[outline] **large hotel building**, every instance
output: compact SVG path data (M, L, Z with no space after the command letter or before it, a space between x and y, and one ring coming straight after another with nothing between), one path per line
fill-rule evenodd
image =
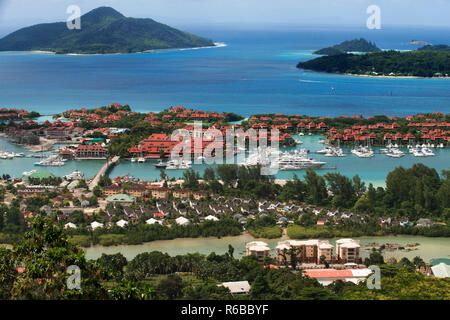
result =
M323 262L332 263L334 257L336 262L340 264L351 263L360 263L360 244L358 240L348 239L342 239L336 240L336 248L335 257L333 254L333 245L327 240L320 240L314 239L301 241L297 240L290 240L280 241L276 248L276 260L278 265L291 265L291 259L294 255L298 263L322 264ZM246 255L255 255L259 261L263 261L265 257L270 256L270 249L266 243L258 241L254 241L246 244Z

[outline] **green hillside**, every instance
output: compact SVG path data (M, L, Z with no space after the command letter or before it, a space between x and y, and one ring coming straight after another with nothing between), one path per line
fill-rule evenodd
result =
M112 53L129 53L157 49L182 48L211 46L215 44L210 40L175 29L150 19L127 18L112 8L108 7L100 7L89 12L81 17L81 30L69 30L64 22L40 24L21 29L10 34L0 40L0 51L28 51L35 50L52 51L58 53L81 53L85 54Z
M433 77L450 75L450 52L444 51L422 50L424 51L410 51L406 52L390 51L377 52L360 55L346 54L320 57L309 61L298 63L297 67L299 68L332 73L342 73L364 75L384 75L407 76Z
M339 44L334 46L321 49L314 52L315 54L326 55L335 55L344 54L350 52L377 52L381 51L375 44L368 41L362 38L361 39L357 39L345 41Z

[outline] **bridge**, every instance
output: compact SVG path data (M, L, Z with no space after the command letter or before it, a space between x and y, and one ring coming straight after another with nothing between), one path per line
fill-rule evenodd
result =
M98 185L99 180L101 176L106 174L112 167L116 165L117 162L120 158L120 156L115 156L109 161L107 160L106 162L100 169L94 178L89 185L89 190L93 191L92 190Z

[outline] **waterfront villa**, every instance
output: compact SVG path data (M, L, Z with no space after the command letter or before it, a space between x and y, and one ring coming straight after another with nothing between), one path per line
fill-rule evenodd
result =
M106 159L107 157L107 150L101 146L99 145L79 145L75 151L75 154L76 158L81 159Z

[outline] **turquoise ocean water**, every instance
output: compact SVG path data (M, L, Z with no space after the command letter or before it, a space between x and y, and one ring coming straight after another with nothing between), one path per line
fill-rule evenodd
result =
M223 47L188 50L164 50L146 54L138 54L65 56L39 53L8 52L0 53L0 106L34 109L44 114L56 113L69 108L98 106L116 102L130 105L138 111L159 111L175 105L219 111L230 111L245 115L268 112L330 116L359 114L368 115L382 114L399 115L430 111L450 112L450 79L389 79L352 77L303 71L296 68L298 62L314 58L313 51L345 40L363 37L376 43L382 49L412 50L418 47L407 43L413 38L436 43L450 44L450 29L422 28L391 28L387 26L380 30L335 27L321 28L295 28L279 30L221 30L209 28L186 30L228 44Z

